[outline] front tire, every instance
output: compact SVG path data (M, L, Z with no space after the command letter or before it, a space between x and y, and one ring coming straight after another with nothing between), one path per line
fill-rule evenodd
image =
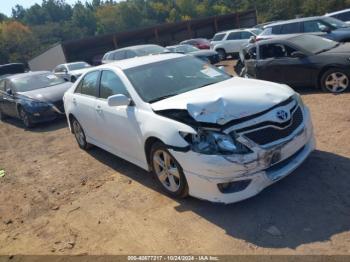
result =
M184 174L182 169L180 165L176 160L169 152L163 143L159 142L153 144L150 154L150 158L152 170L153 173L158 182L166 193L173 197L184 198L188 196L188 185Z
M26 128L32 128L34 125L31 119L30 118L29 114L21 107L19 107L19 115L21 120L23 124Z
M323 91L333 93L342 93L348 90L350 82L350 78L348 74L345 70L341 69L334 68L326 71L321 77L321 87Z
M6 119L6 115L3 114L1 110L0 111L0 121L2 121Z
M73 133L80 148L84 150L88 150L91 146L86 140L85 132L84 131L79 122L74 118L73 117L72 123L72 127Z
M226 51L223 49L217 49L216 52L218 53L220 60L221 61L226 60L227 56Z

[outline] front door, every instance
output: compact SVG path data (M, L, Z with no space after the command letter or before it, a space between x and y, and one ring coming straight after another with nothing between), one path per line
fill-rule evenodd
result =
M137 113L137 108L133 105L112 107L108 105L107 101L108 97L118 94L122 94L130 98L130 96L123 82L115 72L107 70L103 70L101 76L99 98L96 102L96 117L97 125L100 130L100 141L103 145L122 157L130 160L143 161L144 155L142 148L141 132L139 126L136 115Z

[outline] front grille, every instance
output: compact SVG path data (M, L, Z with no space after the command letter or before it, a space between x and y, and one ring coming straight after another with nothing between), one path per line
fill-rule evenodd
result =
M298 107L298 108L294 113L289 121L288 120L289 124L284 128L276 128L280 124L276 123L275 125L276 127L270 126L268 127L262 128L258 130L246 133L244 135L251 140L260 145L266 145L278 140L288 137L290 135L302 124L303 120L303 116L302 111L300 107Z
M63 100L61 100L53 103L56 108L61 112L64 113L64 107Z

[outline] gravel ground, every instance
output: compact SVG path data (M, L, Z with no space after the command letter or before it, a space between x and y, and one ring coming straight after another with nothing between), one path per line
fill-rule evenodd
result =
M224 206L195 199L175 200L164 195L151 175L135 166L98 148L85 152L79 149L64 120L38 126L32 130L24 130L18 121L10 119L0 125L0 167L6 171L6 175L0 178L0 254L202 254L350 254L350 93L339 95L326 94L310 89L300 89L304 100L311 110L317 141L317 150L292 174L255 197L239 203Z

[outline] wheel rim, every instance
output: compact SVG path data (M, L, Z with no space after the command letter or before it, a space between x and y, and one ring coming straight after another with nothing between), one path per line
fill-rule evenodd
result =
M159 180L166 189L172 192L175 192L179 190L180 186L180 172L178 167L171 155L167 152L163 150L159 150L154 153L153 158L153 162L154 170Z
M330 92L337 93L343 92L348 87L349 83L349 79L346 74L339 72L335 72L329 75L328 75L325 81L325 86Z
M26 127L30 126L29 125L29 118L26 112L22 109L20 111L20 115L23 122Z
M80 125L77 121L74 121L73 124L74 136L75 134L76 139L81 146L83 146L85 143L85 136L82 129Z

